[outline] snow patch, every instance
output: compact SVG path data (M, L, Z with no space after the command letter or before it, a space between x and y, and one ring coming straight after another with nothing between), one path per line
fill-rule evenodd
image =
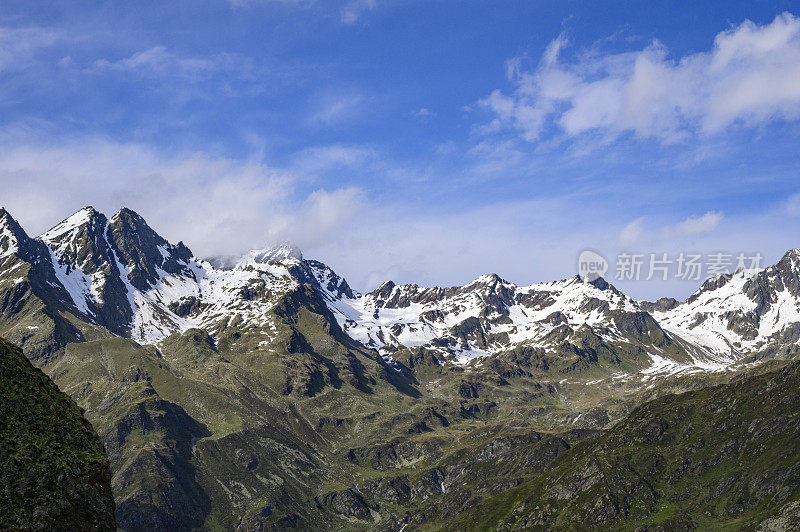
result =
M61 285L68 293L76 308L82 313L88 315L92 314L89 307L89 303L93 300L96 302L99 297L98 288L103 281L98 275L92 276L86 275L82 270L69 264L62 264L56 253L52 248L48 247L56 277Z
M90 221L91 218L94 211L91 207L85 207L72 215L38 237L38 238L48 243L62 235L68 233Z

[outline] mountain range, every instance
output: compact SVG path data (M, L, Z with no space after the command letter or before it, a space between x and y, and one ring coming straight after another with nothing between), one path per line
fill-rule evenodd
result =
M800 250L790 250L773 266L711 277L684 302L666 298L653 302L633 300L602 278L588 281L578 277L520 287L491 273L456 288L386 284L361 295L329 267L288 245L248 252L230 267L198 258L182 243L170 244L132 210L123 209L109 218L88 206L34 239L5 210L0 208L0 335L21 346L26 356L79 404L102 439L110 460L118 526L125 530L215 528L259 530L292 528L423 529L436 522L476 522L471 507L490 505L499 522L525 524L525 519L496 514L497 501L512 490L530 506L539 485L529 477L564 468L565 459L590 446L604 446L649 401L662 401L671 393L730 386L739 379L765 379L797 354L800 335ZM537 495L534 503L573 524L576 515ZM673 523L696 523L697 517L681 509ZM636 517L645 519L661 511L655 502Z

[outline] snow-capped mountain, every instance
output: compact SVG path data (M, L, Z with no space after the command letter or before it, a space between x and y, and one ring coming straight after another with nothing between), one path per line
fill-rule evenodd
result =
M289 294L306 286L322 301L343 332L356 341L390 359L403 350L424 349L442 363L479 364L488 356L533 357L574 356L631 370L669 373L723 368L740 361L793 351L800 336L800 251L791 250L775 266L710 279L686 301L636 302L602 279L586 282L579 277L521 287L492 274L482 276L467 285L445 288L387 283L364 295L353 291L345 280L321 262L305 259L300 251L287 244L249 252L231 267L219 267L194 256L183 243L173 245L159 235L137 213L125 208L109 218L87 206L35 239L30 238L6 210L0 211L0 283L8 289L26 286L47 305L70 312L85 322L145 344L156 344L175 333L198 327L215 336L232 327L241 335L266 343L276 331L273 310Z
M785 254L778 263L764 269L740 270L731 275L720 275L706 281L701 288L683 302L668 309L654 311L653 315L669 333L683 338L712 357L724 362L732 362L748 357L757 358L773 354L794 352L800 339L800 250L792 249Z
M288 249L252 251L231 269L218 269L197 258L181 243L172 245L151 229L139 215L124 208L109 219L87 206L37 238L49 248L52 267L59 282L65 289L75 310L91 322L143 343L155 343L174 333L197 327L213 330L220 324L235 320L256 324L262 328L270 326L265 320L272 301L298 284L287 269L296 259Z
M366 345L390 354L399 348L425 346L461 363L521 345L544 347L552 346L562 336L570 337L583 327L596 330L601 338L612 341L628 338L628 332L619 321L640 312L637 303L603 281L585 282L578 277L524 287L519 287L493 274L482 276L465 286L448 288L425 288L414 285L397 286L388 281L371 293L334 299L331 304L342 327L346 332Z

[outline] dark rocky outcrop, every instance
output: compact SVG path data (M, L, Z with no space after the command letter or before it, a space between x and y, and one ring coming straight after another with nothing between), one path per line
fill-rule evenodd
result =
M116 530L115 507L111 489L111 477L102 442L73 400L61 392L44 373L33 367L18 348L0 338L0 528L25 530Z
M662 297L653 302L649 301L640 301L639 306L645 311L649 313L656 312L662 312L671 310L680 304L680 303L677 299L669 297Z

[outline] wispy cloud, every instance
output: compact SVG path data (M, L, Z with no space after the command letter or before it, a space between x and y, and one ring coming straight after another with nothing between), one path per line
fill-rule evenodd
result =
M363 169L378 161L379 157L375 149L369 147L338 144L323 146L317 146L306 148L296 153L293 159L293 168L307 172L316 172L325 170L357 167Z
M611 140L626 133L667 143L679 141L695 135L713 135L733 124L752 126L779 120L794 120L800 117L800 19L786 12L768 24L760 25L748 21L716 35L711 51L689 54L674 60L664 46L656 42L639 51L605 54L596 49L580 54L573 62L561 60L568 40L562 35L550 43L537 66L531 70L524 70L521 59L509 61L506 71L514 86L511 92L496 90L479 103L494 116L483 128L487 134L509 129L518 132L525 140L535 142L555 133L575 137L592 132Z
M318 125L329 125L346 121L354 117L363 109L364 99L360 94L326 94L321 97L315 102L314 107L307 121L311 124Z
M784 203L783 206L783 211L787 214L794 217L800 217L800 193L791 195Z
M354 24L365 14L375 9L377 5L377 0L349 0L340 10L341 19L344 24Z
M691 215L677 223L656 228L645 228L646 217L639 217L624 226L620 232L618 239L621 246L626 247L642 244L658 244L682 239L682 238L709 234L719 226L724 216L721 211L709 211L702 215Z
M62 37L62 32L56 29L37 27L18 28L0 27L0 70L13 67L23 67L41 50L55 45Z
M240 73L244 73L251 68L250 62L244 57L233 54L221 53L208 56L188 56L170 50L163 46L159 45L134 53L127 57L116 60L100 59L95 61L91 67L95 71L136 72L140 74L171 78L178 77L199 80L218 74L224 71L236 71Z
M623 247L632 245L640 241L640 240L644 234L643 224L645 219L644 217L640 217L628 223L620 232L619 237L619 242Z
M315 8L327 13L330 8L334 13L338 10L339 18L342 24L349 25L355 24L361 20L364 15L374 10L378 4L378 0L338 0L326 2L319 2L316 0L228 0L228 3L235 8L250 8L258 6L269 6L282 5L303 8Z
M700 235L710 233L718 227L723 218L723 213L720 211L710 211L700 216L691 216L680 222L674 226L665 228L662 232L666 238L672 238L687 235Z
M412 112L413 116L422 120L427 120L431 118L436 117L436 112L426 107L422 107Z

